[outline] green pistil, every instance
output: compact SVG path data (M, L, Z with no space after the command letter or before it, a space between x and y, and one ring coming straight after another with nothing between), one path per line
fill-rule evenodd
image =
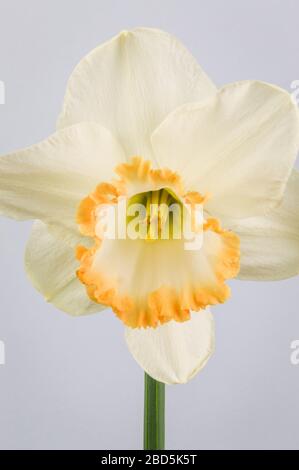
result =
M165 237L165 229L166 231L166 238L172 238L174 230L174 216L169 208L174 204L179 205L182 218L182 203L171 189L167 188L162 188L158 190L139 193L133 196L128 200L127 209L134 204L142 205L145 209L145 218L142 222L147 223L147 235L146 240L151 241L159 240ZM138 216L138 212L133 215L127 216L127 224L137 216ZM169 237L167 237L167 225L168 223L168 229Z

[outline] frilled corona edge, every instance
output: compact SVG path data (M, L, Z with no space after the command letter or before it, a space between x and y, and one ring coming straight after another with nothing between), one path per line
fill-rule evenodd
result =
M189 279L180 278L180 284L164 280L158 288L151 288L151 281L147 289L139 289L132 279L132 286L123 286L122 277L125 261L119 258L119 265L114 272L113 267L107 271L99 255L105 243L97 234L97 209L102 204L116 204L120 196L127 197L139 191L155 190L164 187L172 189L184 202L203 204L206 198L193 191L185 193L180 176L168 169L151 169L151 162L135 156L129 162L119 165L115 171L120 176L119 180L98 185L94 192L81 201L77 215L77 220L82 234L94 238L95 243L92 248L77 246L77 257L80 262L80 267L77 272L77 276L86 287L88 295L94 301L111 307L118 317L129 327L156 327L172 320L182 322L190 319L190 311L198 311L212 305L225 302L230 295L230 290L225 281L236 276L239 270L240 249L239 239L234 233L222 229L218 220L210 217L204 222L203 229L202 263L206 261L208 272L205 280L202 272L193 272ZM180 257L188 266L197 255L190 252L185 253L182 241L169 240L155 243L150 248L148 243L142 239L145 249L153 249L156 253L161 249L161 264L162 260L163 243L173 244L173 255L180 253ZM151 268L146 266L146 262L138 276L152 277ZM125 252L126 242L122 241ZM121 242L114 240L115 245ZM157 272L160 266L156 266Z

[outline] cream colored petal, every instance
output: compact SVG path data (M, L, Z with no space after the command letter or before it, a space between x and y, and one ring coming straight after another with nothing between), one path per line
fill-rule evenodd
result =
M274 210L266 217L257 217L240 220L229 225L239 236L241 241L241 266L239 278L253 280L278 280L291 277L299 274L299 175L298 171L294 170L288 182L284 198L280 206Z
M74 250L62 242L51 235L44 223L37 221L34 224L30 239L27 244L25 256L25 266L27 274L34 287L44 296L45 300L55 305L58 309L75 316L88 314L98 312L106 308L99 304L92 302L87 295L84 287L76 277L76 271L78 268L78 263L75 258Z
M132 329L127 327L125 331L125 336L128 347L135 360L150 376L159 381L167 384L186 383L191 379L203 368L214 351L214 321L211 313L207 310L192 314L192 319L183 323L171 322L154 329Z
M62 112L58 121L58 127L61 128L85 120L97 121L112 131L116 135L126 152L127 156L138 155L148 158L152 157L150 138L152 132L168 113L184 103L205 98L215 92L215 88L192 56L176 38L162 31L146 28L139 28L132 31L125 31L92 51L78 65L69 79Z
M247 217L262 214L280 201L297 154L299 143L299 116L296 104L287 92L279 88L262 82L246 81L225 86L215 96L203 103L187 104L169 115L152 136L152 142L158 160L161 165L170 167L183 174L187 188L195 189L203 193L208 192L211 196L205 208L215 215L224 215L232 217Z
M50 224L65 228L77 235L77 227L75 221L76 209L80 200L96 187L99 182L109 180L113 175L113 168L124 158L122 150L109 132L97 123L81 123L57 132L42 142L25 149L0 158L0 213L18 219L40 219Z

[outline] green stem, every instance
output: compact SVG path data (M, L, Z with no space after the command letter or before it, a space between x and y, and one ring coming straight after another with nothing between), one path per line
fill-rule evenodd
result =
M165 385L162 383L155 380L145 373L144 392L144 450L163 450L165 445Z

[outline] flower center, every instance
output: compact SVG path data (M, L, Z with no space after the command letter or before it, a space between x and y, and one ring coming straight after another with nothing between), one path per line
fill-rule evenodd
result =
M183 206L181 201L173 191L169 188L161 188L161 189L137 193L128 199L126 217L127 232L130 236L131 232L137 235L139 239L144 239L148 241L178 239L182 238Z
M210 217L204 220L203 207L207 198L196 191L186 192L182 180L178 174L166 168L153 169L150 162L134 156L126 163L121 164L114 170L120 178L98 185L92 193L82 200L78 208L77 221L82 235L93 238L94 243L91 247L77 246L77 255L80 265L77 271L77 276L84 285L91 300L100 304L110 306L119 318L129 327L155 327L172 320L182 322L190 319L190 312L204 309L208 306L226 301L231 293L225 281L236 276L239 269L240 250L238 237L234 233L221 228L219 220ZM112 226L118 230L112 230L112 238L105 228L102 216L111 210ZM117 215L121 212L121 225Z

